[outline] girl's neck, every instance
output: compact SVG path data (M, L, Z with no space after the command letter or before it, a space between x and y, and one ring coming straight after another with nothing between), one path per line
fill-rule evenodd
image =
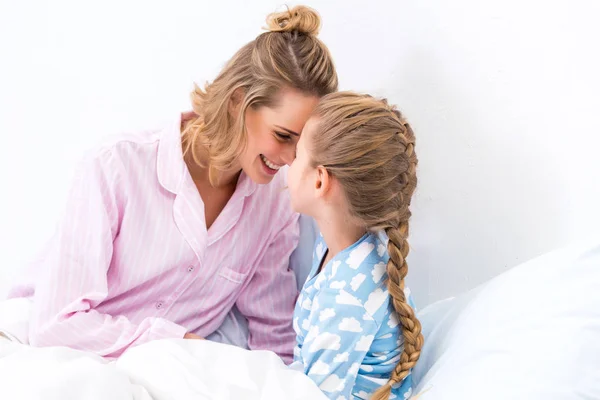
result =
M326 243L328 251L327 259L331 259L340 252L357 242L366 232L365 228L354 223L346 216L342 216L334 212L318 217L314 217Z

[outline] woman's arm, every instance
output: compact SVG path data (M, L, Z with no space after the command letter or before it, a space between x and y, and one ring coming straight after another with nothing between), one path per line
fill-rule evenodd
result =
M43 275L38 279L34 299L34 307L30 329L30 344L37 346L49 346L60 345L92 352L102 356L116 357L130 346L156 339L172 337L183 338L186 332L185 328L162 318L146 318L138 324L131 323L125 316L103 314L94 309L108 297L110 283L107 276L113 253L113 241L118 233L124 205L126 201L121 160L116 159L110 151L106 150L96 156L86 160L78 172L68 197L67 208L44 264Z
M249 335L249 340L248 344L250 349L263 349L275 351L287 364L291 362L296 336L292 326L293 311L297 295L297 287L295 275L289 268L289 262L290 256L298 244L299 236L298 214L290 212L291 216L276 235L264 254L256 271L250 282L241 293L236 303L241 313L248 319Z

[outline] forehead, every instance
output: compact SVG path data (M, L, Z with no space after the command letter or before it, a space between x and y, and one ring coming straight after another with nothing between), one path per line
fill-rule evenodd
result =
M272 107L265 107L261 110L266 122L272 125L278 125L289 130L299 133L302 131L306 122L310 117L318 102L318 97L306 94L294 89L285 88L279 93L277 103Z
M318 118L315 116L313 116L308 119L302 131L302 137L304 137L304 140L308 140L312 138L316 131L318 126Z

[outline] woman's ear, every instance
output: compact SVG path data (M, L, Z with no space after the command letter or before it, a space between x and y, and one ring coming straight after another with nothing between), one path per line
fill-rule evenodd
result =
M238 114L245 95L245 92L243 88L237 88L233 93L229 101L229 112L231 116L235 118Z

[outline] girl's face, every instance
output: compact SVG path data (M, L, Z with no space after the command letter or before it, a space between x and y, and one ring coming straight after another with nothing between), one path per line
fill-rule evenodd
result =
M314 217L314 210L318 206L320 198L317 196L318 188L318 182L317 169L311 165L310 148L310 142L318 123L317 118L311 117L304 127L296 148L296 157L288 171L288 187L290 192L292 208L297 212L305 214Z
M246 112L245 122L248 139L246 148L239 158L239 163L243 171L255 182L259 184L268 184L283 165L289 165L293 162L298 141L305 124L319 100L316 96L309 96L297 90L291 89L283 89L279 96L279 101L275 107L261 107L257 109L249 108Z

